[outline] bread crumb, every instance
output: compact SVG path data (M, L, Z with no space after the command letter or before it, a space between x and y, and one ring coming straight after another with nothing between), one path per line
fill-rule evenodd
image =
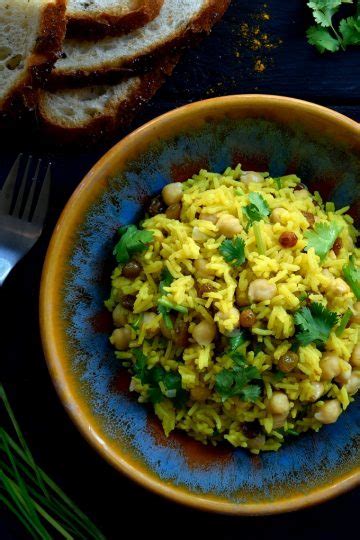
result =
M257 59L254 66L254 70L259 73L263 72L266 68L264 64L261 60L262 59Z

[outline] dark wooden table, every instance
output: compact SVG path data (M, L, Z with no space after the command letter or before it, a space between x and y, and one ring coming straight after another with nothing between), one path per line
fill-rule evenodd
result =
M54 163L50 213L42 238L11 275L0 292L2 318L1 329L1 377L29 442L38 461L102 528L109 539L160 537L164 538L223 539L249 538L336 539L355 524L360 503L360 490L354 491L321 506L289 515L261 518L235 518L205 514L175 505L144 490L117 473L92 450L71 423L56 395L47 371L40 342L38 322L38 294L41 269L50 237L60 212L82 177L112 143L103 144L91 150L85 150L80 147L71 150L45 149L35 136L29 142L25 133L19 132L15 140L2 141L0 152L0 179L4 177L18 152L22 151L50 159ZM267 5L257 0L233 0L232 6L223 20L206 40L185 55L173 76L141 113L127 131L162 113L189 102L219 95L238 93L266 93L292 96L320 103L360 121L360 48L337 54L320 55L306 43L305 30L312 21L304 0L268 0ZM0 540L28 538L12 518L0 509ZM122 132L113 142L122 137Z

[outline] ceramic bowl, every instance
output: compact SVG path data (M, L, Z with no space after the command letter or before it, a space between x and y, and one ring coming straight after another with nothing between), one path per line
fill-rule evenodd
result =
M353 217L359 218L360 128L358 124L335 112L308 102L273 96L239 95L198 102L173 111L150 122L121 141L98 162L81 183L64 210L51 241L43 273L41 293L41 331L47 362L58 393L72 419L86 438L114 467L153 491L197 508L232 514L263 514L288 511L322 501L354 486L360 482L360 399L354 402L336 424L324 427L318 434L308 433L288 443L279 452L253 456L240 448L204 446L177 432L166 439L152 411L139 403L128 391L129 378L114 357L108 338L111 328L111 318L102 305L109 293L111 268L115 265L112 254L116 230L121 225L139 221L148 198L158 193L168 181L184 181L202 168L220 172L230 165L242 163L246 170L268 170L275 176L296 172L309 187L341 206L350 204Z

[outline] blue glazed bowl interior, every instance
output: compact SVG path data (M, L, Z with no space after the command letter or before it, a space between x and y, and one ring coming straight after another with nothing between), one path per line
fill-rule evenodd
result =
M296 125L262 118L207 118L201 125L174 130L174 135L154 142L116 174L106 179L104 191L83 217L74 239L66 271L61 310L72 378L76 380L77 391L87 406L102 437L154 479L171 485L184 492L210 499L236 504L267 503L313 492L352 473L360 463L360 401L354 402L336 424L324 427L319 433L308 433L288 443L278 452L252 456L242 449L234 449L229 446L206 447L181 434L175 434L166 439L151 409L137 403L136 398L128 392L129 377L116 360L108 340L111 329L111 321L102 304L109 294L111 270L115 265L112 254L116 230L120 225L137 222L142 216L145 204L151 196L158 194L164 185L170 181L184 180L203 167L220 173L228 166L241 162L246 170L268 170L274 176L297 173L311 190L318 190L326 200L333 200L339 208L350 204L354 217L358 218L360 165L359 155L342 143L331 141L314 129L308 131L298 121Z

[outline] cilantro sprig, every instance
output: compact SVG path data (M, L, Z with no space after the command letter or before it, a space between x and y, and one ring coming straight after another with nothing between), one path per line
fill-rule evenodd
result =
M341 19L337 28L333 18L343 4L353 4L353 0L312 0L307 3L308 7L312 10L313 18L317 24L310 27L307 31L308 42L316 47L321 54L326 51L335 52L341 49L344 50L351 45L360 45L360 12L359 8L354 16Z
M166 398L173 399L176 406L181 408L184 405L188 398L188 393L182 388L181 375L177 372L168 372L161 366L157 365L150 369L148 367L148 359L141 349L133 349L133 353L135 358L135 362L133 368L135 376L139 379L142 384L147 384L149 387L147 396L150 402L154 404L159 403Z
M352 255L349 260L348 264L344 265L343 269L343 273L345 280L351 288L357 299L360 300L360 268L356 266L354 256Z
M295 323L298 328L295 337L300 346L305 346L311 343L321 346L325 344L329 338L331 330L336 324L338 320L338 316L336 313L329 310L319 303L313 303L308 307L301 307L295 314Z
M134 225L129 225L119 228L118 232L120 236L120 239L116 245L113 252L119 264L125 264L130 260L135 253L139 253L147 250L149 245L153 240L153 231L140 230Z
M320 223L316 224L313 230L307 230L304 235L308 242L305 248L307 252L310 248L314 248L316 254L320 257L321 261L323 261L339 235L343 227L338 221L334 221L330 223Z
M245 261L245 242L242 238L238 237L232 240L228 239L223 241L218 250L225 260L227 262L234 266L238 266L242 265Z
M256 192L251 192L249 198L250 204L242 208L244 214L248 220L249 224L247 225L250 226L256 221L260 221L266 217L270 214L270 209L265 199L261 194Z
M247 365L243 358L239 358L233 355L233 362L234 364L232 369L225 369L218 373L216 376L215 390L219 393L223 401L231 397L238 396L244 401L249 402L255 401L260 397L261 389L259 385L249 385L250 382L261 379L261 375L258 369L254 366Z

